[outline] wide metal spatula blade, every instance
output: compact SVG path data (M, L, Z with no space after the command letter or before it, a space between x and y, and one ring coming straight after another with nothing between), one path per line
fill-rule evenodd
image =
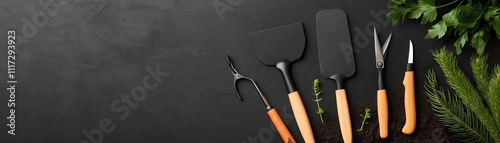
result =
M334 9L330 10L325 10L318 13L316 18L317 30L318 46L321 72L323 76L328 77L333 79L340 78L339 80L352 76L355 72L356 68L353 54L351 41L347 17L344 11L339 9Z
M266 65L274 66L280 61L285 61L292 62L300 58L304 50L305 46L305 37L303 27L301 22L291 24L282 26L260 31L250 34L252 41L253 49L255 54L260 61Z

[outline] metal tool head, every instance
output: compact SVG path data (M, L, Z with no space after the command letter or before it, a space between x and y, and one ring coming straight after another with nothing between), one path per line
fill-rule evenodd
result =
M374 45L375 49L376 65L377 68L384 68L385 64L384 62L386 57L387 53L388 46L392 37L392 33L390 34L384 43L384 44L381 48L379 41L376 30L375 26L374 28Z
M411 40L409 40L409 50L408 63L413 63L413 45Z
M252 46L255 54L260 61L266 65L271 66L276 66L277 62L284 61L292 62L301 58L303 52L305 48L306 39L305 36L303 26L301 22L290 24L256 32L250 34L252 42Z
M234 86L234 90L235 90L240 101L242 101L242 98L238 90L237 85L236 85L238 80L247 80L251 82L254 86L254 88L255 88L262 99L268 110L272 109L272 107L269 103L267 99L262 93L256 83L253 79L249 78L238 73L239 72L235 69L229 56L226 55L226 58L229 65L231 69L232 73L234 77L234 83L233 81Z
M349 24L346 13L340 9L332 9L330 10L324 10L317 13L316 18L316 24L318 44L318 49L320 65L320 70L322 75L328 78L336 80L337 84L337 89L344 89L345 87L344 83L347 78L353 76L356 70L355 61L351 40Z
M233 75L237 75L238 74L239 75L237 70L235 69L229 56L226 55L226 58L227 62L231 69L231 71Z
M235 69L229 56L226 55L226 58L227 62L231 69L231 71L234 77L234 88L240 101L242 100L242 99L241 95L240 95L236 85L237 80L242 78L247 79L247 78L239 74L237 70Z

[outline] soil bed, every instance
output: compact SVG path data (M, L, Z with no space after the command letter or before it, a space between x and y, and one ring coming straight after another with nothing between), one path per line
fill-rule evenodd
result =
M353 126L353 134L354 142L382 142L415 143L428 143L455 142L452 138L452 134L448 132L448 131L435 115L427 98L423 93L416 93L417 117L417 127L415 131L412 135L406 135L401 132L401 130L405 123L404 98L404 87L401 86L394 90L388 91L389 109L389 138L385 139L380 139L377 112L376 100L372 99L366 100L360 108L356 112L363 115L365 107L371 108L371 118L367 120L368 122L361 133L356 131L360 126ZM325 143L332 143L343 142L341 135L337 116L336 114L326 118L325 122L323 125L316 129L317 137L318 142ZM363 118L359 116L351 117L352 122L362 123Z

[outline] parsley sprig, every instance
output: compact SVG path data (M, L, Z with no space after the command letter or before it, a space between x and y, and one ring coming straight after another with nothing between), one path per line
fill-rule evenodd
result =
M441 16L441 20L434 23L432 27L429 29L425 39L442 39L445 35L456 38L457 38L454 43L457 55L461 53L463 47L468 43L471 47L475 48L477 53L481 55L484 54L485 48L492 32L500 40L500 2L497 0L456 0L449 2L445 2L437 0L392 0L388 6L390 11L386 16L392 20L392 25L397 25L400 21L403 22L405 18L414 19L421 19L421 24L433 23L438 17L438 9L444 8L442 12L446 12ZM440 5L436 5L436 3L444 3Z

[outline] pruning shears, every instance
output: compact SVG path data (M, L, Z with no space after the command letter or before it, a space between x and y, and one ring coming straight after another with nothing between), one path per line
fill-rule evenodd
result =
M387 138L389 134L389 119L388 102L386 90L383 81L383 70L385 65L384 61L387 54L386 54L388 46L392 36L392 33L390 34L382 47L380 47L380 45L375 26L374 29L374 41L375 51L376 63L376 67L378 70L378 80L377 101L377 109L378 113L379 125L380 137L383 139Z

